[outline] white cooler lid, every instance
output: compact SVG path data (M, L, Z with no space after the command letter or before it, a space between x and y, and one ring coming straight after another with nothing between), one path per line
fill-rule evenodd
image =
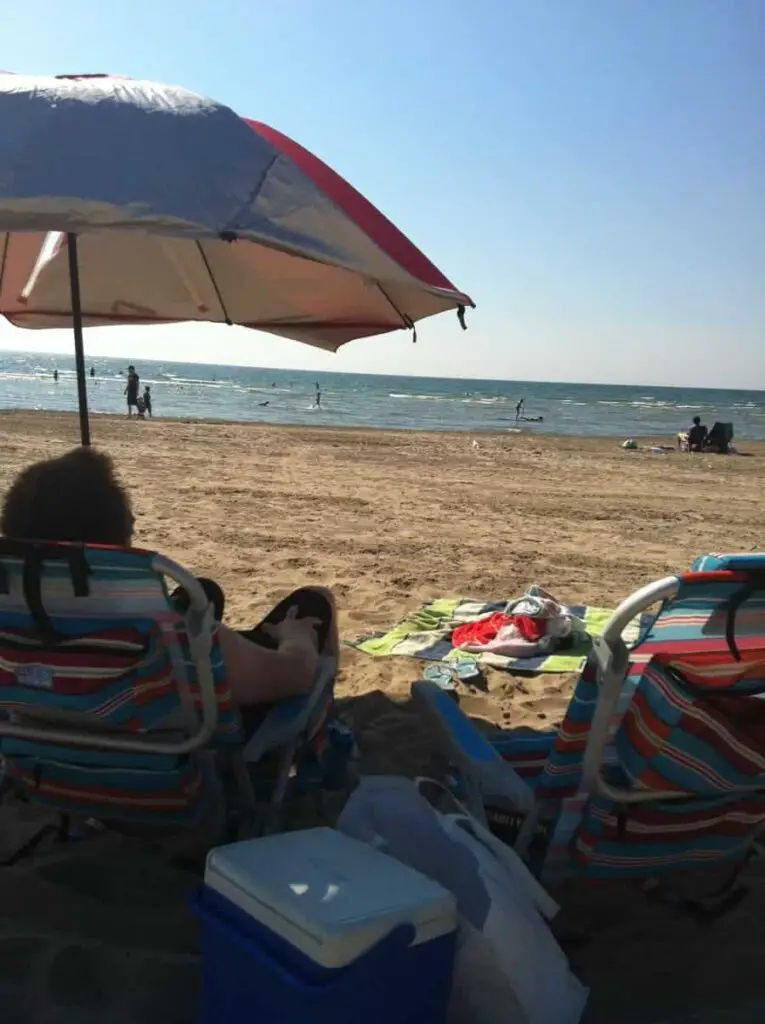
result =
M457 929L456 902L452 894L433 881L370 846L326 827L259 838L213 849L208 855L204 883L308 956L313 961L327 967L339 967L351 963L401 923L411 922L416 930L415 943L426 942Z

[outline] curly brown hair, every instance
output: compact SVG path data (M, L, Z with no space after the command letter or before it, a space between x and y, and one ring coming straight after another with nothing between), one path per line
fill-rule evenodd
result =
M105 454L88 447L80 447L58 458L47 459L30 465L17 476L5 497L0 518L0 529L5 536L14 539L62 541L120 546L128 546L131 542L134 520L129 496L117 478L112 460Z

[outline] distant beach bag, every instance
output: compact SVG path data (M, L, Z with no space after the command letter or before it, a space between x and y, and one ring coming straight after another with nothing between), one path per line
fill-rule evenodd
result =
M494 837L455 801L456 813L447 814L435 809L420 792L430 781L383 776L363 778L338 821L338 830L373 845L453 891L459 905L460 929L448 1024L578 1024L587 1002L588 991L571 973L567 960L546 924L559 908L513 851Z

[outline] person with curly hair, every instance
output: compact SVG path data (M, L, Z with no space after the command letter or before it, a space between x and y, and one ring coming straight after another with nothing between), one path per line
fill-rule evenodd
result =
M16 478L5 496L0 517L0 529L7 538L129 547L132 543L135 520L129 495L117 477L112 461L106 454L84 446L57 458L46 459L28 466ZM215 581L199 579L214 608L221 651L233 697L243 707L276 701L310 691L321 653L337 653L339 647L335 604L331 592L323 588L301 588L282 601L259 625L249 630L237 631L223 624L224 594ZM181 590L174 595L180 608L189 600Z

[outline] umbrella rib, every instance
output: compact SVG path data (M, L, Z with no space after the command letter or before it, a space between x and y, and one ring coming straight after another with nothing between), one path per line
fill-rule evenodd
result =
M376 282L377 286L381 293L400 318L405 329L412 330L414 335L414 341L417 338L415 325L411 318L402 312L393 301L389 294L385 290L380 282Z
M229 315L217 282L213 273L206 255L199 240L196 240L196 245L209 277L217 298L224 317L224 320L227 325L233 325L233 322Z
M240 207L235 217L230 220L230 224L235 225L240 222L240 215L249 210L257 198L268 176L282 154L277 148L273 147L274 149L274 154L262 172L260 177L253 187L250 194L247 199ZM227 229L225 233L230 233L235 240L238 235L234 227Z
M0 295L2 295L4 277L7 261L7 257L10 241L10 233L5 231L4 236L2 258L0 262Z

